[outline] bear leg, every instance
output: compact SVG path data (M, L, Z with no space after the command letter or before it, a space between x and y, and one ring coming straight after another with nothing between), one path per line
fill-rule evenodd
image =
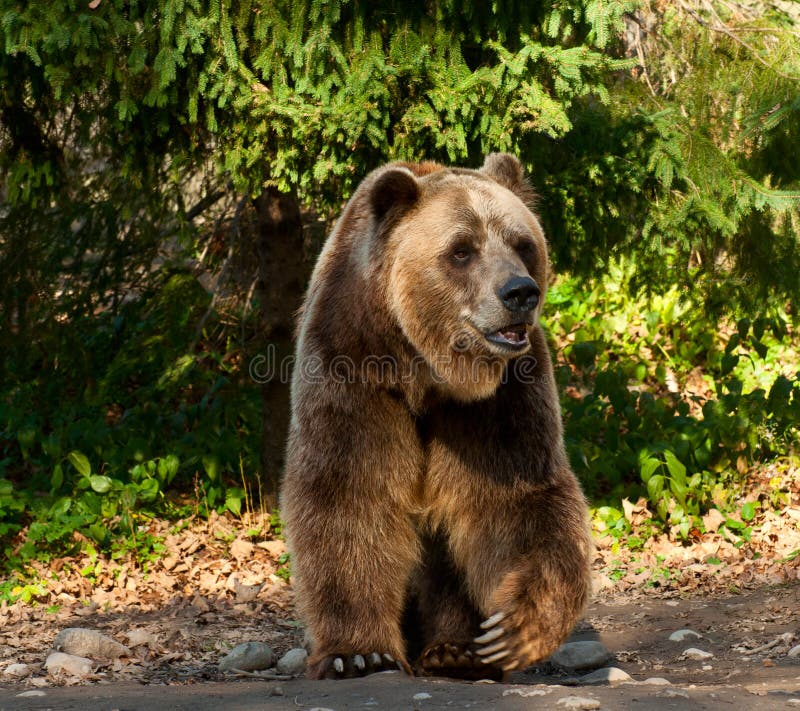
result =
M409 656L417 656L417 645L423 645L415 665L417 672L422 675L451 677L465 679L501 679L503 671L486 664L476 652L478 646L471 641L478 632L482 616L469 596L464 575L455 565L448 551L446 537L440 532L422 534L421 539L423 549L422 560L411 581L417 610L415 621L418 630L406 631L409 642Z

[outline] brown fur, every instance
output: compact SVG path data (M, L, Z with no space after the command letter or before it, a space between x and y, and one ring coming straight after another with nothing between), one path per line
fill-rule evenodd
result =
M391 655L405 667L419 652L422 673L459 673L473 655L480 620L502 611L507 656L496 663L503 669L526 665L548 656L564 639L581 614L589 592L590 541L585 500L566 458L552 366L535 307L528 324L528 350L511 355L483 337L509 322L495 289L510 275L530 275L544 292L549 275L545 240L536 217L528 208L532 195L516 158L492 153L481 171L443 168L435 164L391 164L370 173L349 202L321 254L310 285L298 334L298 356L292 389L293 411L282 503L292 558L298 604L310 638L309 677L331 675L332 658L374 653ZM456 255L462 241L471 255L465 268Z

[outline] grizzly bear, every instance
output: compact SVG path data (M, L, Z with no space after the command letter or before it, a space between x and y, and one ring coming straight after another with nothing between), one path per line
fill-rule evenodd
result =
M298 607L310 641L309 678L347 678L395 667L423 674L494 679L548 657L563 642L582 612L589 593L591 544L586 502L564 451L559 404L549 352L538 320L548 282L548 253L542 229L530 206L532 194L519 161L509 154L490 154L480 170L445 168L433 163L391 163L370 173L353 194L319 256L300 316L292 388L292 411L282 503Z

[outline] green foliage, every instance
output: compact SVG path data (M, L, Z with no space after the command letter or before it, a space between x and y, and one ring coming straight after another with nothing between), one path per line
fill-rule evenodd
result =
M559 273L571 274L551 292L552 328L561 343L559 378L580 395L565 400L568 447L590 494L614 500L632 492L648 496L660 524L686 531L713 502L746 528L750 511L735 511L735 486L746 466L781 456L796 445L800 395L791 338L800 290L800 165L795 156L800 137L798 14L764 3L556 0L545 4L329 0L205 2L201 0L103 0L95 8L68 0L0 0L0 384L0 543L9 560L24 560L73 548L75 530L98 547L123 533L136 541L136 517L164 511L182 493L194 494L198 512L247 510L261 463L263 406L244 366L261 322L245 306L221 311L219 279L213 300L196 275L249 263L246 201L271 186L294 194L321 213L335 212L368 170L389 159L427 159L476 166L490 149L516 152L529 168L540 196L538 207ZM702 373L712 394L679 396L692 374ZM237 208L206 215L221 195ZM224 230L245 236L221 245Z
M569 395L564 398L566 439L572 462L592 499L646 498L659 525L674 526L684 539L710 507L732 512L745 474L754 463L788 456L800 443L800 374L796 342L787 333L785 314L731 323L712 320L695 297L674 288L662 295L633 296L625 286L634 272L626 262L611 266L610 273L592 283L589 290L573 278L562 279L547 296L554 310L549 326L557 342L565 344L557 356L557 375ZM613 508L599 514L610 529L626 530L624 522L617 524ZM742 510L741 519L748 522L754 516L749 507ZM779 494L775 495L774 506L783 505Z

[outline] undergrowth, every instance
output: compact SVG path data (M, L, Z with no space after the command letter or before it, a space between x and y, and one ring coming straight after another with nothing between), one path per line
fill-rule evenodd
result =
M235 341L196 332L207 299L188 276L174 275L159 291L131 304L122 319L72 325L50 352L36 353L0 391L0 566L8 576L0 588L0 599L36 599L36 582L25 577L31 563L65 555L133 556L143 567L159 557L160 541L145 532L150 518L204 517L212 510L238 515L260 506L257 470L261 409ZM789 314L774 304L762 314L717 319L687 292L674 287L661 293L637 294L628 286L634 269L624 261L610 265L606 274L589 283L567 275L550 288L545 314L564 411L566 442L571 461L591 501L596 525L632 549L641 548L649 530L686 540L703 527L703 515L713 508L723 513L723 527L746 539L762 508L780 509L790 501L778 474L755 500L742 498L753 471L797 468L800 414L800 359ZM651 513L644 527L633 530L622 502L643 500ZM272 536L281 534L277 513L270 524ZM288 560L282 560L281 575L288 576Z

